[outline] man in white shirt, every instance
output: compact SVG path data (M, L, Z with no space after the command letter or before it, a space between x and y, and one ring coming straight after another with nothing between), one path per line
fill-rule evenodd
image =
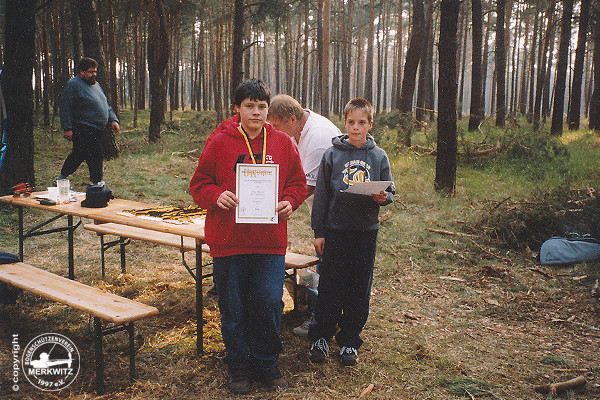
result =
M267 120L275 129L287 133L297 144L302 164L306 178L307 198L305 202L312 210L312 201L322 156L326 149L332 146L332 138L342 134L340 130L328 119L308 109L303 109L297 100L287 95L280 94L271 99ZM293 329L293 333L299 336L306 336L313 317L312 317L299 326Z
M268 122L276 129L285 132L294 139L297 144L306 178L308 195L307 204L312 208L312 195L315 189L320 164L324 151L332 145L332 138L342 134L340 130L328 119L308 109L303 109L297 100L287 95L280 94L272 98L269 109Z

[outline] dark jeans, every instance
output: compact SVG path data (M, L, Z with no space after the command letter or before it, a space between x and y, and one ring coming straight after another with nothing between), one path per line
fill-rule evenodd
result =
M102 131L96 129L88 126L78 124L73 126L73 147L71 152L66 159L61 170L61 175L67 177L76 171L82 162L86 160L89 170L91 183L102 182L103 174L103 157L104 157L102 145L100 138Z
M275 367L282 348L282 344L279 333L283 310L283 286L285 274L285 255L249 254L214 258L214 274L213 278L218 295L218 303L221 316L221 332L227 352L225 361L231 369L243 369L249 372L263 372Z
M314 341L321 337L329 339L335 335L337 343L341 346L359 348L363 342L360 336L368 317L370 297L376 249L377 230L359 232L345 231L326 231L325 244L320 270L320 274L315 314L315 323L310 326L308 336L309 340ZM339 326L339 332L335 333Z

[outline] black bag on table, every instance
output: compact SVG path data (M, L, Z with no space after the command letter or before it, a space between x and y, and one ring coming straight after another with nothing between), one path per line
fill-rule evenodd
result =
M111 190L105 187L88 187L86 191L86 199L81 202L81 207L94 208L102 208L107 206L110 199L114 199L114 196Z
M18 297L22 290L10 286L4 282L0 282L0 304L4 304L6 305L11 304L15 304ZM13 263L20 262L20 259L16 256L12 254L0 251L0 264L8 264Z

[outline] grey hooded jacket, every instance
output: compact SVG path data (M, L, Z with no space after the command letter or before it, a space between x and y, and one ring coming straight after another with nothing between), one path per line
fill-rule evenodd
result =
M377 146L372 136L367 134L367 141L360 149L347 142L348 135L342 135L332 139L333 146L326 150L321 161L315 192L312 211L311 224L315 234L315 238L325 237L325 230L348 231L358 231L375 230L379 228L379 213L380 205L373 200L371 196L352 194L342 192L354 183L362 181L392 181L387 190L387 201L382 205L386 205L392 202L395 189L390 168L389 160L385 151Z

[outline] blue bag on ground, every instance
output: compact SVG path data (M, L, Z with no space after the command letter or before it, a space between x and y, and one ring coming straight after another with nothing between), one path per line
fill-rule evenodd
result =
M574 235L569 237L553 237L545 241L542 245L540 251L540 261L542 265L550 265L569 264L579 262L592 260L600 258L600 241L590 237Z
M8 285L4 282L0 282L0 304L15 304L18 297L22 290L13 288L13 287ZM0 264L6 264L19 262L20 260L18 257L12 254L0 251Z

